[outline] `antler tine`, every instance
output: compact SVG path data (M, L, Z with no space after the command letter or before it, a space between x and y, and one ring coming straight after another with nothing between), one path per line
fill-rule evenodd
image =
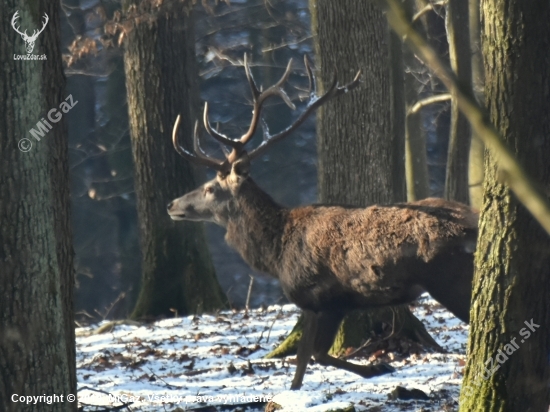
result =
M361 72L359 69L353 81L344 86L339 87L335 70L331 84L327 91L322 96L318 97L315 93L311 93L309 102L305 111L299 116L297 120L284 130L273 136L267 136L261 144L249 153L249 159L251 160L261 155L267 148L271 144L282 139L290 134L304 122L309 115L331 98L345 93L357 87L360 83ZM306 68L311 83L315 83L315 78L310 67L306 64ZM312 85L313 91L316 91L316 86Z
M254 96L253 115L248 131L243 135L241 136L240 141L243 147L252 137L256 130L260 116L263 103L269 98L273 96L279 96L292 110L296 108L282 87L287 80L291 72L292 64L292 59L290 59L286 69L280 80L263 92L259 92L251 74L247 61L246 64L246 70L250 85Z
M255 102L260 94L260 92L256 84L251 72L248 62L247 54L245 52L244 57L244 64L246 76L250 86L253 96Z
M178 154L190 162L207 166L219 171L221 171L223 162L219 160L210 158L200 152L198 141L198 130L199 124L197 120L194 128L194 146L196 155L192 154L180 145L178 141L178 131L181 118L182 116L178 115L173 127L172 138L173 145Z
M313 94L315 95L317 92L317 86L315 77L308 59L307 54L305 54L304 57L304 62L308 78L309 86L308 90L309 90L310 95Z
M199 132L199 122L197 119L195 122L193 136L193 148L196 155L202 157L207 157L206 153L205 152L200 145Z
M237 149L241 147L240 141L236 141L221 133L214 129L211 124L209 120L208 113L208 104L209 103L205 102L203 117L203 122L207 132L219 142L224 145Z

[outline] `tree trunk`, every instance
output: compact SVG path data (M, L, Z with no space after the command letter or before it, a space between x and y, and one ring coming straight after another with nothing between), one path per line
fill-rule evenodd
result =
M483 65L481 52L480 23L480 0L469 0L469 12L470 44L472 64L472 85L476 99L480 102L484 102L484 95L483 91L484 83ZM470 189L469 193L471 206L480 210L482 205L484 172L484 159L485 147L481 139L473 133L471 141L469 164L469 185Z
M394 156L394 149L404 148L403 135L395 136L392 121L404 122L404 119L393 119L392 80L390 69L390 52L389 29L381 11L369 2L360 2L349 0L334 3L323 0L311 0L312 28L315 37L317 64L322 81L319 87L321 92L336 70L340 79L352 78L359 68L363 73L363 84L359 90L342 98L330 101L318 110L318 138L319 200L329 203L347 203L360 206L377 203L385 204L405 199L403 158L397 160Z
M321 93L336 69L340 80L353 77L358 68L364 72L363 84L359 90L344 97L329 102L317 113L319 168L319 202L365 206L375 203L386 204L405 200L404 158L404 108L397 109L398 104L404 105L402 95L403 77L388 69L393 62L393 71L403 67L395 61L400 57L390 39L389 30L381 12L370 3L347 0L336 3L326 0L309 0L312 13L312 26L316 46L317 66L320 70L320 83L318 87ZM402 320L400 334L434 347L438 346L404 304L393 308L384 308L355 312L344 318L330 353L341 354L346 348L359 346L366 337L365 331L371 331L384 323L390 323L393 318ZM270 356L292 353L301 333L299 322L289 336ZM398 102L393 96L401 93L401 98Z
M76 381L73 306L74 273L70 223L67 130L64 116L69 116L59 108L66 98L60 46L59 6L57 2L23 2L3 0L0 7L0 16L4 24L0 28L0 60L4 63L0 76L0 111L4 119L0 124L0 218L2 222L0 233L0 402L0 411L77 411L77 402L66 402L69 394L76 395ZM47 60L18 60L13 55L26 55L25 43L8 23L18 10L18 25L28 32L41 27L46 13L50 21L37 39L32 54L46 56ZM32 405L19 402L19 396L62 395L50 404L45 401ZM45 126L35 139L30 133L31 128L36 128L43 117L51 128Z
M145 18L139 15L142 11L128 11L128 5L140 2L128 2L125 8L127 18L135 25L125 38L125 52L124 56L132 146L135 168L135 184L140 232L141 248L143 256L141 290L132 318L151 316L174 316L171 312L175 310L177 314L195 313L223 307L225 299L215 276L206 243L202 224L188 222L173 222L167 216L166 205L169 201L196 187L196 179L192 167L178 156L171 143L171 131L177 114L182 113L180 132L189 148L191 147L192 125L196 115L195 107L198 99L196 82L197 76L194 48L194 30L190 4L173 2L170 9L155 13L155 9Z
M421 114L420 110L416 111L411 110L414 105L419 101L421 97L419 93L420 84L418 77L423 68L412 50L407 47L403 47L403 58L405 66L405 79L404 83L406 112L405 117L406 121L405 126L405 169L407 193L407 201L411 202L429 197L429 181L427 159L426 138L423 127ZM404 5L411 16L417 8L415 0L406 0ZM423 31L422 23L419 20L415 26L418 31Z
M459 110L455 97L453 95L451 103L451 121L449 139L445 188L445 199L454 200L469 204L469 189L468 170L471 136L471 130L468 120ZM471 87L471 58L468 1L460 0L449 0L447 8L446 23L447 36L449 45L449 53L451 66L461 83L468 87Z
M351 0L336 3L325 0L317 0L312 17L312 30L315 36L316 55L320 73L320 91L330 80L335 67L339 74L360 69L365 73L360 91L328 103L317 114L319 202L324 203L337 203L365 207L374 203L388 204L406 200L404 165L404 102L403 95L404 81L401 53L396 56L395 49L401 45L392 36L380 10L369 2L358 2ZM358 347L367 335L355 331L373 330L393 317L392 307L351 313L344 319L330 352L338 355L349 347ZM394 308L397 319L409 319L414 318L405 304ZM415 340L414 328L399 327L395 329ZM429 336L421 324L418 334L427 338L422 341L429 342Z
M105 109L112 117L102 130L110 137L119 136L119 146L108 152L107 159L110 169L117 172L115 180L108 185L109 191L109 205L115 216L117 225L116 229L120 266L120 292L125 295L110 313L110 319L128 318L136 304L139 291L141 269L140 252L138 222L133 178L130 183L126 177L135 175L128 126L129 121L127 108L119 104L120 96L126 94L126 90L123 59L121 54L112 62L114 69L106 80L106 93ZM120 137L121 130L125 133ZM129 192L133 189L133 193Z
M489 156L486 162L483 207L481 213L471 316L472 324L469 342L469 356L460 401L460 411L490 411L547 412L550 401L548 386L550 371L548 356L550 339L550 238L506 186L501 183L503 175L497 169L494 157ZM548 56L550 33L550 3L542 2L536 4L519 0L484 0L482 11L483 30L482 49L485 62L486 100L492 121L525 168L550 192L550 63Z

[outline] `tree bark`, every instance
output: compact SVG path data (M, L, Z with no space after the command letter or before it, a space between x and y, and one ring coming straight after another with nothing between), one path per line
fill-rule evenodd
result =
M490 411L546 412L550 403L548 350L550 343L550 238L502 181L502 173L497 167L495 157L491 154L486 161L483 207L481 213L471 316L472 322L469 343L469 356L460 401L460 411ZM546 2L536 4L519 0L484 0L482 6L482 50L485 62L485 85L486 100L492 121L527 171L540 182L545 193L550 195L550 62L547 57L550 43L550 5Z
M369 2L346 0L335 3L324 0L312 1L310 5L317 58L316 63L322 80L319 85L321 93L336 69L340 79L352 78L359 68L363 73L363 83L359 91L327 103L317 112L318 126L318 139L319 199L328 203L347 203L361 206L378 203L386 204L405 199L404 174L404 161L394 157L394 149L404 151L403 135L395 136L392 119L403 123L404 119L393 119L392 87L390 67L390 48L389 31L381 11Z
M137 318L162 315L173 316L173 309L179 315L216 309L224 305L225 299L216 278L207 247L202 224L170 221L166 211L166 204L171 200L196 187L196 177L190 165L178 156L172 145L170 136L174 121L178 113L182 114L180 132L185 144L191 150L192 125L195 118L198 98L196 81L197 75L194 47L194 31L191 4L172 2L170 10L144 12L137 6L137 12L127 7L140 1L132 1L125 4L126 18L133 23L133 28L126 36L124 57L133 155L135 166L135 184L140 232L141 248L143 256L141 290L132 317ZM149 16L144 19L139 13Z
M470 124L465 116L460 111L454 95L451 101L451 123L450 128L445 187L445 198L469 204L469 182L468 177L471 134ZM466 87L470 88L472 75L469 24L469 8L468 1L460 0L449 0L447 7L446 26L451 67L456 74L459 81Z
M59 108L66 98L60 44L59 4L55 2L23 2L3 0L0 7L0 18L5 23L0 28L0 56L3 66L0 76L0 111L4 118L0 125L0 218L2 222L0 232L0 401L0 411L76 411L77 402L67 402L67 394L76 395L76 381L73 306L74 273L70 223L67 132L64 114ZM46 13L50 20L37 39L32 52L36 55L46 54L46 60L15 60L14 55L26 54L24 42L8 23L17 10L19 14L18 25L28 32L41 27ZM64 395L51 405L45 401L32 405L19 402L19 396ZM41 138L36 139L29 133L43 117L53 127L43 130ZM58 122L49 122L47 115L54 107L53 118L59 113L63 116ZM79 96L73 96L75 103Z

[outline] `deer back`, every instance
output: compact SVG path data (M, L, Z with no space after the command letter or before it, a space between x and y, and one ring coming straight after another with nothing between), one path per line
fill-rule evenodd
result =
M440 199L426 199L418 202L383 206L373 206L363 209L338 206L323 206L315 205L290 210L281 244L283 252L278 267L278 276L288 297L303 308L317 311L329 308L346 308L351 309L405 303L415 299L423 291L435 292L435 298L452 310L460 310L459 318L465 319L469 310L469 297L473 268L473 256L477 235L477 214L465 205ZM462 304L453 304L453 286L466 285L456 300Z

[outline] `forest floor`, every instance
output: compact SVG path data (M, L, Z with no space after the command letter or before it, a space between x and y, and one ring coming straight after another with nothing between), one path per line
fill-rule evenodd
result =
M384 361L391 364L397 372L366 380L346 371L314 364L308 367L301 391L290 391L289 387L295 370L294 356L284 359L263 359L289 332L299 317L299 310L293 305L275 306L247 311L225 311L218 314L168 319L148 324L122 324L107 328L106 323L76 329L78 399L83 411L199 411L203 412L275 410L273 402L283 408L279 411L346 411L390 412L405 411L456 411L458 395L464 366L468 327L426 295L411 308L416 316L423 321L428 331L448 353L425 352L415 344L399 342L365 356L353 356L352 362ZM397 386L424 391L427 400L395 399Z

